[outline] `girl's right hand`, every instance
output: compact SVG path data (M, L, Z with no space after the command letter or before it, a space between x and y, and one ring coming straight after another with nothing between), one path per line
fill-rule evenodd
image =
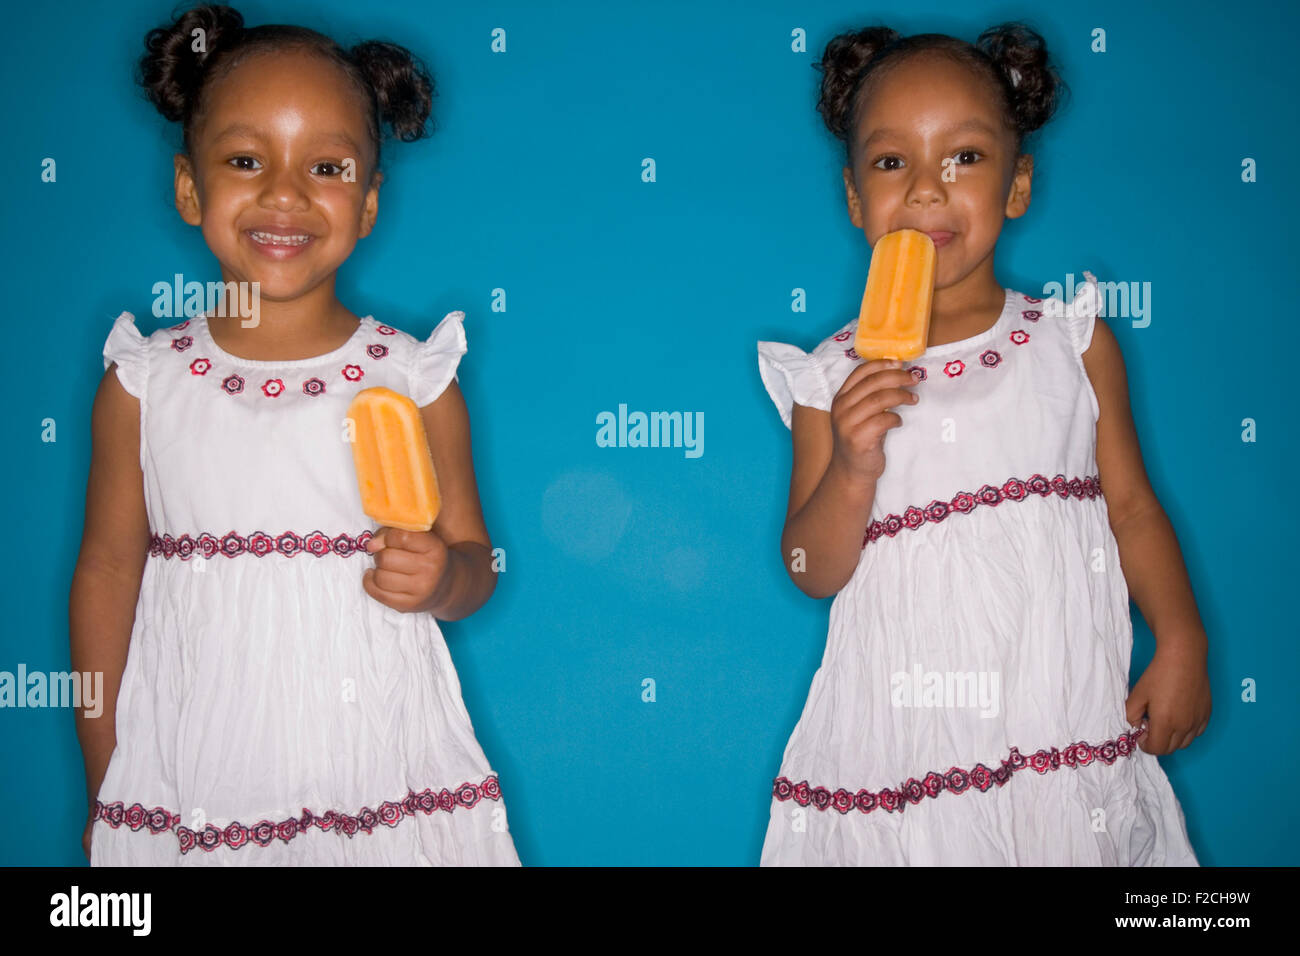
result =
M916 404L919 396L905 387L914 383L913 375L902 368L903 362L879 359L865 362L851 372L832 401L831 413L833 440L832 462L837 461L848 472L864 480L875 481L884 473L883 441L887 430L902 424L902 417L888 409L903 403Z

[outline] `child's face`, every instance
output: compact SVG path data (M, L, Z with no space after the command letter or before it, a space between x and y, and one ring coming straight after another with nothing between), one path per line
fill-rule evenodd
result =
M1005 130L986 89L967 69L942 57L922 56L905 63L881 79L862 106L854 144L856 169L843 169L850 216L873 247L881 235L903 228L954 233L951 239L937 247L936 289L952 285L970 274L991 255L1005 218L1021 216L1028 207L1032 174L1032 156L1014 157L1014 134ZM982 124L983 128L957 128L967 122ZM944 159L953 159L945 177Z
M221 264L225 281L259 281L262 299L286 302L300 297L331 278L361 237L368 235L376 219L379 173L372 174L373 156L361 99L341 70L320 57L298 52L252 55L210 88L207 113L193 137L192 157L176 156L176 202L184 221L201 227L204 239ZM352 182L343 174L351 160Z

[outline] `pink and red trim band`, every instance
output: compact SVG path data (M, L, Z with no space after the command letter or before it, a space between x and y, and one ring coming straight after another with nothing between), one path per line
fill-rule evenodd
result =
M1049 750L1041 749L1028 757L1023 756L1013 746L1008 759L1002 760L999 768L992 770L981 763L969 770L953 767L945 773L930 772L921 780L910 778L896 789L885 788L877 792L860 789L855 794L843 788L832 791L823 786L810 787L806 780L796 784L783 776L774 780L773 798L782 801L793 800L801 806L811 806L822 811L833 808L843 815L855 808L865 814L877 809L902 813L909 803L915 805L925 798L935 798L942 792L961 794L972 788L984 792L994 785L1001 787L1018 771L1029 768L1041 775L1064 765L1076 770L1098 759L1110 766L1120 757L1128 757L1136 748L1136 741L1147 731L1145 725L1134 731L1123 733L1117 738L1095 746L1082 742L1071 744L1062 751L1054 747Z
M317 557L323 557L330 554L347 557L359 552L365 553L365 545L374 535L374 531L366 530L354 536L345 533L329 536L319 530L302 536L290 530L273 535L258 531L244 537L233 530L219 538L207 532L194 536L186 534L176 538L168 534L151 534L149 553L151 557L190 559L196 555L206 559L221 555L231 558L246 554L260 557L274 553L286 556L305 554Z
M949 501L935 500L925 507L909 506L902 515L894 514L871 522L865 531L862 548L885 535L892 537L904 530L916 530L928 523L939 523L952 513L969 514L981 505L997 506L1003 501L1022 501L1033 495L1044 497L1054 494L1061 498L1092 499L1102 496L1100 475L1069 478L1059 474L1050 480L1039 473L1025 480L1010 478L999 487L986 484L975 493L961 492Z
M175 830L182 855L198 848L210 853L223 845L234 851L249 844L265 848L276 840L286 842L309 831L314 827L352 838L359 831L371 834L379 824L393 828L418 811L428 815L440 810L451 812L458 807L470 810L484 798L499 802L501 795L498 778L493 774L477 785L465 782L453 792L445 788L436 793L429 788L419 793L411 791L399 801L384 801L376 810L364 806L355 816L330 809L321 815L304 808L301 815L277 822L264 820L249 827L234 821L223 828L210 824L198 831L180 825L180 816L160 807L149 809L138 803L125 807L122 801L106 804L96 800L92 820L103 822L115 829L125 825L133 831L146 829L155 835Z

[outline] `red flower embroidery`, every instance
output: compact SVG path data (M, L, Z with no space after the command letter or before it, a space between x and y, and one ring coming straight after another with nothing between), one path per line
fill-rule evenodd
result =
M1024 298L1026 302L1033 303L1041 303L1042 299L1029 296L1025 295Z
M975 493L959 492L949 501L933 501L923 508L913 505L906 507L902 515L891 514L871 522L864 535L863 548L883 536L892 537L905 528L914 532L927 523L938 523L952 513L971 514L980 505L997 506L1002 500L1021 501L1033 493L1043 497L1053 493L1062 498L1091 499L1101 496L1100 475L1079 477L1068 479L1060 474L1049 480L1038 473L1025 481L1015 478L1008 479L1000 488L990 485L983 486Z
M950 377L956 377L962 374L965 367L963 362L959 360L954 360L947 363L944 367L945 373Z
M934 500L925 508L925 516L927 520L936 523L941 521L947 516L950 511L950 503Z
M1014 344L1021 345L1025 344L1030 339L1030 335L1026 332L1022 330L1014 330L1009 337Z
M174 331L178 331L182 330L187 327L190 323L191 319L186 319L185 321L175 326L169 327L169 330Z
M945 788L954 793L963 793L970 785L970 775L965 771L959 768L953 767L950 770L944 780Z
M238 374L231 374L222 380L222 388L229 394L238 394L244 390L246 380ZM318 377L314 377L302 383L303 394L317 396L327 392L327 383ZM284 379L267 379L261 389L266 397L278 397L287 390ZM341 368L343 379L349 382L359 382L366 375L365 370L360 364L350 363ZM389 346L373 343L365 346L365 353L374 360L384 359L390 352ZM208 358L200 358L191 363L189 367L192 375L203 376L214 366ZM172 348L179 353L190 348L194 341L190 335L173 339ZM378 333L386 335L396 335L398 330L388 326L375 326ZM189 320L172 328L176 330L183 329L189 324Z
M205 532L201 534L197 540L197 546L205 559L214 557L219 551L219 543L213 535Z
M237 849L248 841L248 830L237 823L232 823L223 832L223 838L226 845L232 849Z
M354 536L342 532L331 538L318 530L304 537L289 530L273 536L261 531L254 532L246 537L232 531L219 538L204 531L195 538L185 534L177 538L169 534L151 534L149 555L155 557L189 559L197 552L205 559L220 554L232 558L247 554L259 557L274 553L289 556L304 554L321 557L331 553L345 558L364 550L366 544L373 536L373 531L366 530Z
M840 342L848 340L853 335L853 330L851 329L846 329L834 335L833 339Z

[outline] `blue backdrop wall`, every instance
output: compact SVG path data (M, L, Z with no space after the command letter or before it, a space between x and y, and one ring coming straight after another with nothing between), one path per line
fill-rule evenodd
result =
M1275 796L1296 790L1295 692L1279 680L1300 665L1286 592L1295 525L1285 503L1297 464L1281 367L1293 312L1283 294L1294 272L1296 192L1283 164L1296 156L1291 48L1300 20L1293 4L1131 4L908 3L904 12L842 2L469 5L317 1L241 3L247 22L301 22L347 41L388 37L418 52L437 74L436 135L417 144L388 143L379 225L339 273L344 304L424 338L448 310L466 311L469 351L459 369L473 424L477 474L493 542L507 550L507 569L491 602L470 618L444 626L478 736L501 781L524 864L757 864L773 781L824 648L830 601L809 601L787 579L778 554L790 460L789 438L758 378L755 341L774 338L808 348L857 313L870 252L845 214L839 150L816 115L816 60L831 35L884 18L903 33L940 31L972 40L993 23L1022 18L1044 35L1073 95L1037 140L1033 208L1005 226L996 255L999 282L1033 295L1088 268L1103 281L1150 282L1150 325L1110 319L1128 362L1133 409L1151 479L1178 532L1210 639L1215 711L1209 730L1188 749L1163 758L1203 864L1295 864L1298 830ZM89 413L113 316L128 308L146 334L171 321L151 318L152 284L177 272L216 279L215 260L170 204L177 131L158 116L130 79L144 33L170 15L163 2L19 5L0 44L6 118L3 256L10 305L4 385L8 550L0 671L68 669L68 588L80 540L89 452ZM78 864L85 809L82 765L70 710L0 709L0 819L0 864ZM627 408L704 413L704 451L597 447L596 416ZM1154 646L1135 608L1135 680ZM41 181L44 158L57 160L57 182ZM806 289L807 312L792 311L792 289ZM493 289L506 290L507 311L491 311ZM1244 418L1257 421L1257 442L1242 441ZM506 52L491 51L493 29L506 30ZM1106 30L1107 52L1092 52L1094 29ZM656 182L641 180L644 157L657 163ZM1257 182L1242 181L1244 159L1258 163ZM1243 681L1257 681L1257 702L1242 701ZM42 441L43 420L56 420L57 441ZM657 700L642 701L643 679L657 682ZM792 50L792 32L802 29L808 52Z

